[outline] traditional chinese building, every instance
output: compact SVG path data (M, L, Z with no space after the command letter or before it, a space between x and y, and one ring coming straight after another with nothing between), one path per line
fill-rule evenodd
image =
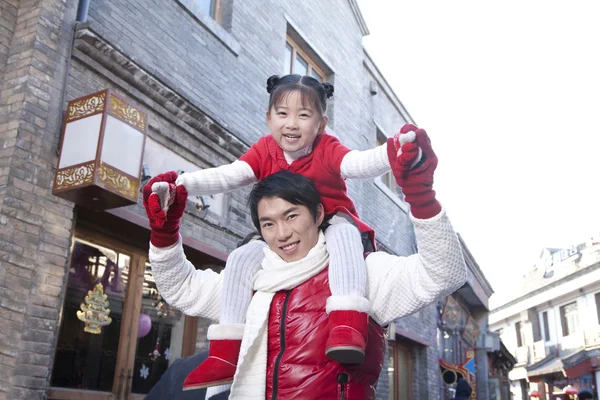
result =
M567 249L546 248L542 250L538 261L523 277L523 284L518 295L503 305L493 310L490 316L490 328L501 336L508 349L516 358L517 363L510 373L511 389L514 399L527 399L534 395L541 399L568 399L569 395L585 389L598 395L598 384L600 376L600 244L596 237Z

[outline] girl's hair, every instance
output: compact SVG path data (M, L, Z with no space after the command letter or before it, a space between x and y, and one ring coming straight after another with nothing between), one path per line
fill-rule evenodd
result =
M285 97L295 90L300 91L302 105L304 106L308 103L312 104L320 115L324 117L327 107L327 100L333 96L334 88L332 84L328 83L322 83L310 76L303 76L296 74L292 74L281 77L274 75L268 78L267 83L267 91L270 95L268 109L269 111L281 101Z

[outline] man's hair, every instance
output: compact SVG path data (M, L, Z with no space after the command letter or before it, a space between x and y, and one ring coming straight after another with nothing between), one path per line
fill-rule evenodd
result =
M306 206L316 222L318 206L321 202L320 195L311 179L298 174L287 171L281 171L271 175L254 185L248 197L248 204L253 222L258 232L261 232L258 213L258 203L265 198L280 198L292 204Z
M593 396L591 392L587 390L582 390L578 395L578 399L585 400L592 400L593 398Z

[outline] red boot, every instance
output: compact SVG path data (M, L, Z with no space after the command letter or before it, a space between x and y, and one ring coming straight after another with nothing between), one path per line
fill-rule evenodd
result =
M244 324L221 324L210 326L207 333L207 337L210 341L209 350L209 356L186 377L183 386L184 391L204 388L212 386L223 385L231 383L236 369L244 328Z
M363 297L351 296L331 296L327 301L327 311L329 314L329 336L326 345L325 353L328 358L343 364L361 364L364 359L368 330L369 317L368 312L370 307L368 300Z

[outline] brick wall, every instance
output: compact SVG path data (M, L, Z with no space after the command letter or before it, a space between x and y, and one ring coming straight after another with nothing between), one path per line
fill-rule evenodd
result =
M51 194L53 171L56 164L56 151L60 120L60 94L65 75L66 51L70 42L70 31L62 22L73 19L73 1L68 8L66 0L38 1L23 0L18 2L2 1L2 15L8 17L3 31L2 44L8 43L7 48L2 47L3 67L2 90L0 94L0 124L2 131L0 151L2 174L0 178L0 191L3 199L0 210L0 323L2 332L0 343L0 399L33 399L44 397L43 391L47 386L54 349L63 281L72 227L72 204L55 198ZM14 23L13 35L8 39L11 19Z

